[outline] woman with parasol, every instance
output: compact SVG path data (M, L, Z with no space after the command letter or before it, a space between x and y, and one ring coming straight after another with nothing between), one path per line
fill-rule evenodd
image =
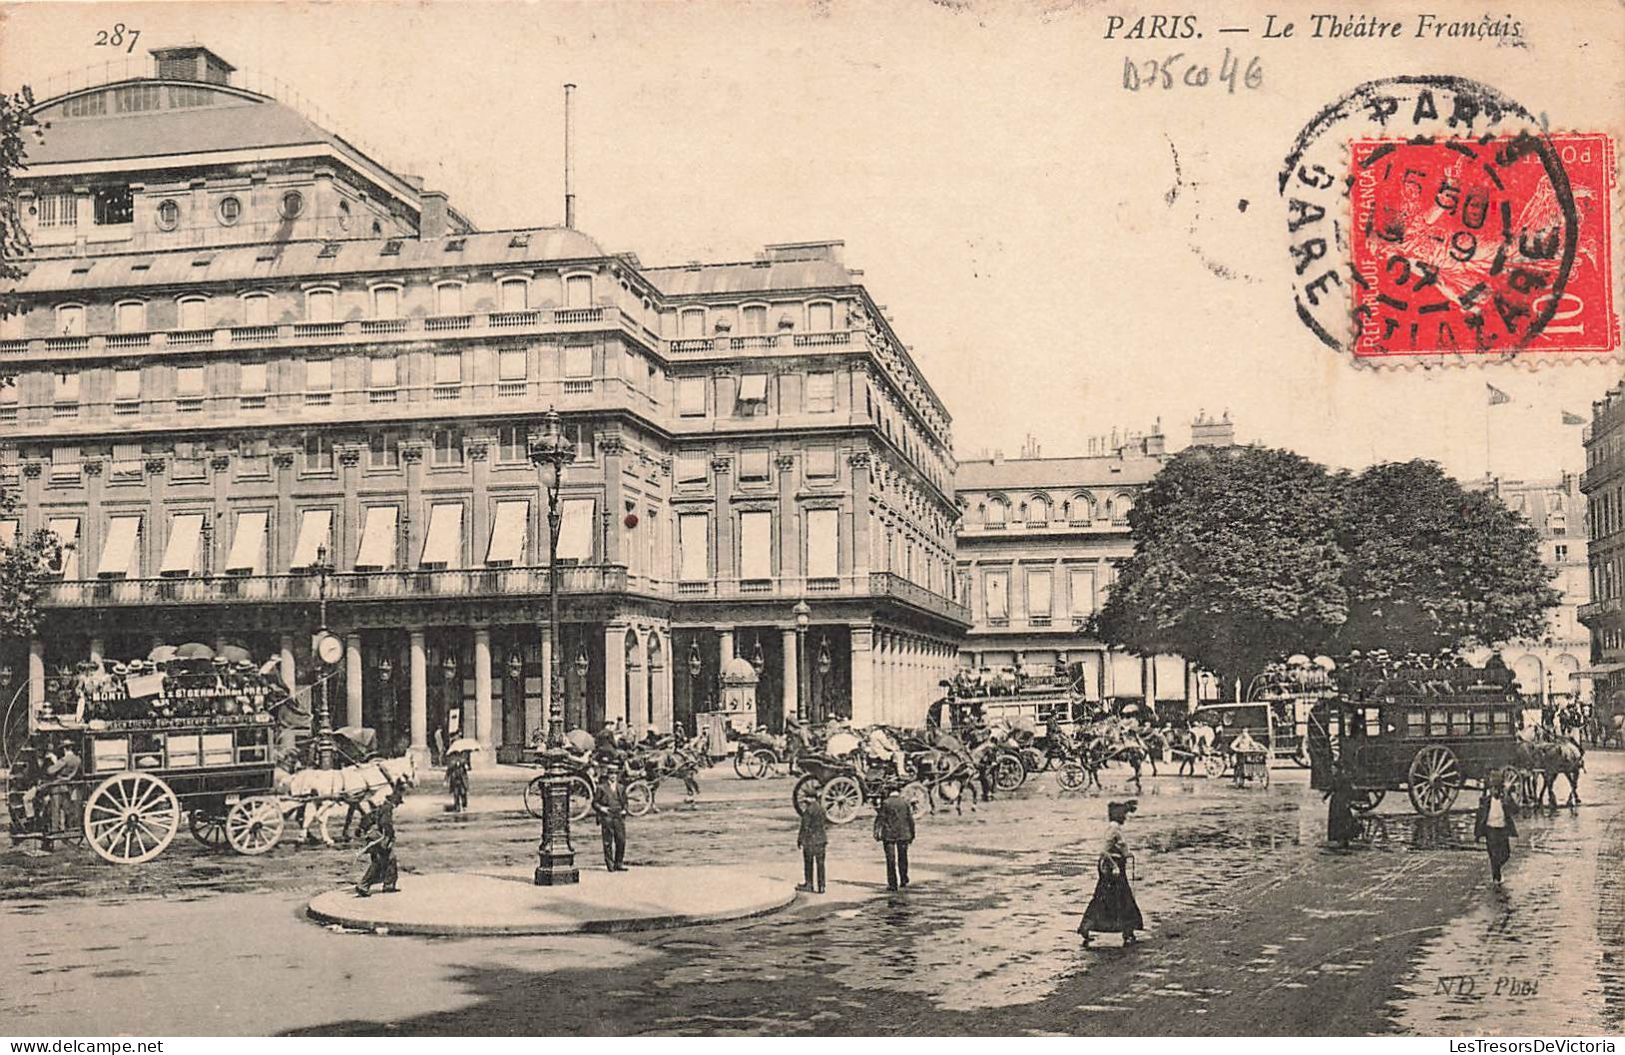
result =
M478 741L467 737L458 737L447 748L445 754L446 779L452 798L451 812L462 812L468 809L472 753L480 748Z
M1138 808L1134 801L1108 803L1108 832L1104 849L1098 860L1098 878L1096 887L1078 928L1086 948L1091 945L1091 931L1121 932L1125 946L1137 942L1134 932L1144 928L1144 922L1130 886L1128 875L1128 863L1131 857L1123 832L1123 825L1129 815Z

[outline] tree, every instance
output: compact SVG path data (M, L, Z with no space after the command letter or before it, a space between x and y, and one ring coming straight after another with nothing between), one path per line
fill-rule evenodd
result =
M1343 578L1349 599L1349 617L1336 637L1342 650L1384 648L1392 652L1425 652L1541 635L1546 612L1560 597L1549 585L1553 573L1541 562L1536 531L1490 491L1467 491L1434 462L1416 461L1375 465L1348 480L1340 544L1348 559Z
M1150 483L1129 515L1135 553L1121 568L1096 628L1106 642L1143 654L1176 653L1226 679L1250 674L1283 653L1318 651L1346 618L1343 559L1336 537L1342 482L1323 467L1288 451L1243 447L1222 449L1192 448L1171 459Z
M23 225L16 190L16 174L26 166L26 129L37 127L30 111L34 102L31 90L25 86L15 95L0 94L0 320L20 310L13 284L25 274L21 263L29 248L27 233ZM49 532L40 531L26 537L19 536L0 546L0 637L37 637L43 620L38 602L46 587L49 568L61 557L58 542ZM0 519L14 516L18 498L14 489L0 485ZM14 377L3 376L0 384L15 385Z

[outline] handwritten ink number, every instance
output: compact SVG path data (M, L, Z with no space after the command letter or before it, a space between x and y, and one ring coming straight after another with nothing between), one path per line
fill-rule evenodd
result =
M127 53L132 53L140 34L140 30L128 28L123 22L113 24L110 30L98 30L96 34L95 47L126 47Z

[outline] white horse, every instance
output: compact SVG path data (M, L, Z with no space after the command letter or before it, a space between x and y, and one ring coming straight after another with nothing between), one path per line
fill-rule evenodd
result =
M277 792L297 801L286 812L300 811L301 841L309 841L312 822L317 824L322 842L331 848L334 844L327 826L328 819L339 806L347 807L344 829L346 835L356 812L369 812L384 800L396 786L413 787L417 781L415 759L409 755L399 758L381 758L337 769L301 769L293 772L277 769Z

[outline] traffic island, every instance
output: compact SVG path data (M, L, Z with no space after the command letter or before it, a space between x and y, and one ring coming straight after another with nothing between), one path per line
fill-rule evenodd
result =
M623 932L677 927L761 915L789 906L796 898L795 886L787 880L721 867L637 867L624 872L582 870L578 884L550 887L533 885L531 869L401 876L399 892L360 897L348 889L323 893L310 901L306 912L313 921L376 933L455 936L544 935Z

